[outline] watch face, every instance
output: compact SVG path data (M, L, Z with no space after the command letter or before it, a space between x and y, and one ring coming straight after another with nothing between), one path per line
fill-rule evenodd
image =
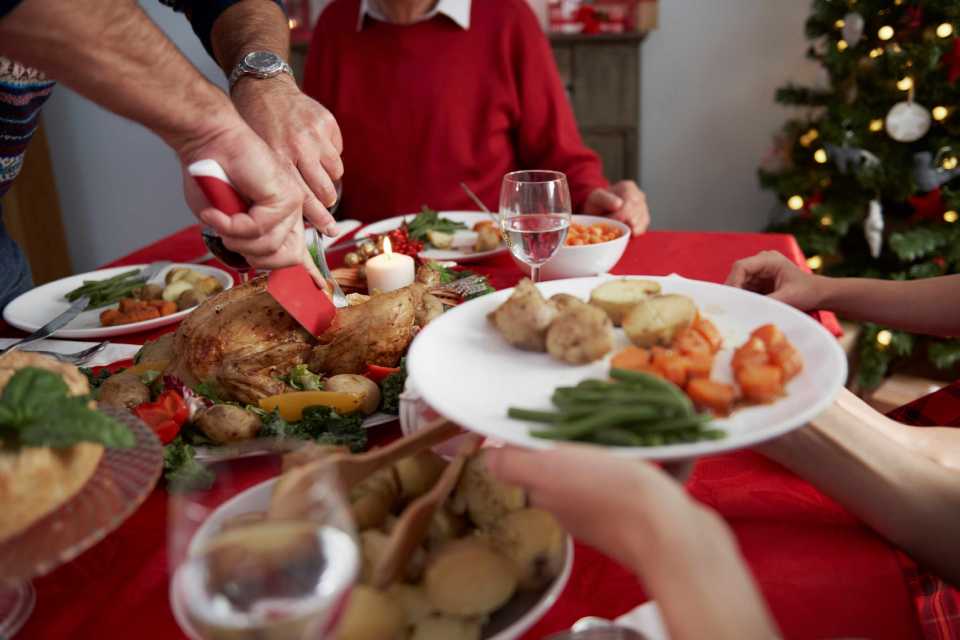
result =
M279 72L282 68L283 62L281 58L272 52L260 51L256 51L246 55L243 60L244 64L257 73L261 73L270 74Z

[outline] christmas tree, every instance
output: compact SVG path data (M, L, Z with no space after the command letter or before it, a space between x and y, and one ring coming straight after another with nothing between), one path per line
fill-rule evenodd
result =
M771 229L793 234L808 257L808 266L825 275L902 279L915 279L960 272L960 166L960 0L815 0L805 29L811 45L807 56L821 64L827 78L819 87L786 86L777 91L778 103L801 108L802 116L789 120L778 139L777 152L759 171L762 186L776 192L786 209ZM868 324L862 330L857 348L857 382L863 390L877 386L891 366L915 354L928 358L937 368L947 370L960 363L960 341L927 338Z

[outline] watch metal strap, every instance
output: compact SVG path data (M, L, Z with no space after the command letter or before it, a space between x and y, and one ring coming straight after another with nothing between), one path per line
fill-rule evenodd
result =
M265 79L273 77L282 73L286 73L294 78L294 73L292 68L288 63L284 61L280 69L276 74L264 75L248 67L241 61L234 68L230 74L228 80L229 87L232 88L237 81L242 77L247 75L256 77L261 79Z

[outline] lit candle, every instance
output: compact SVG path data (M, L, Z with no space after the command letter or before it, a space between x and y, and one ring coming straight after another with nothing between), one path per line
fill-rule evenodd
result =
M404 254L393 253L389 238L384 239L383 253L368 260L365 268L368 288L370 292L378 291L384 293L396 290L412 284L415 279L415 263L413 258Z

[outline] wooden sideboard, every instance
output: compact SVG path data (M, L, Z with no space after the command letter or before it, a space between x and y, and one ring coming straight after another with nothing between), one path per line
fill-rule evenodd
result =
M607 178L613 182L624 179L639 180L640 171L639 150L640 118L640 51L644 34L638 33L623 34L577 35L553 34L549 36L560 74L568 93L585 143L601 156ZM306 45L294 45L291 62L298 79L302 77Z

